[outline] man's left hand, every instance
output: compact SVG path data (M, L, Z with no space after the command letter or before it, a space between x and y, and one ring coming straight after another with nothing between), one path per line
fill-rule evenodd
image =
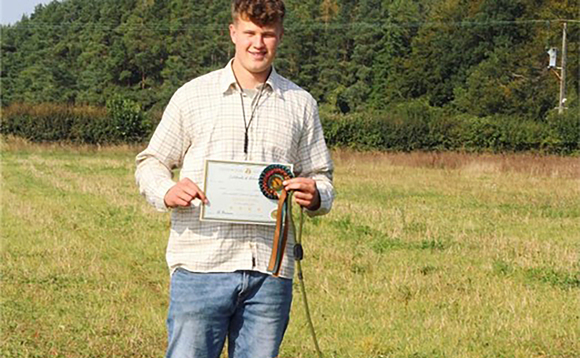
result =
M293 190L296 203L305 208L312 211L317 210L320 206L320 195L318 190L316 184L315 180L308 178L299 178L295 178L289 179L283 182L284 187L286 191Z

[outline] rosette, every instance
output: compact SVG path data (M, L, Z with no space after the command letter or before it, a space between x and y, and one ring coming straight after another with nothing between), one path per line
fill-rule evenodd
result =
M287 166L278 164L273 164L267 166L262 172L259 178L259 183L260 189L264 196L270 199L278 199L283 188L282 181L295 177L291 171Z
M278 200L278 206L276 212L276 227L272 247L272 252L267 269L273 276L277 277L280 271L288 236L290 215L289 210L289 205L291 205L291 194L287 193L283 186L283 182L294 177L290 169L286 166L278 164L267 165L262 172L259 178L259 184L261 192L269 199Z

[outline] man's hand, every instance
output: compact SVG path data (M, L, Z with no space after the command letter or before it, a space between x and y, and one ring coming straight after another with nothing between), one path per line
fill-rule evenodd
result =
M197 198L204 202L206 204L208 204L208 200L202 190L192 181L188 177L181 180L168 190L164 198L164 201L167 207L173 208L176 207L186 207L190 206L191 201Z
M317 210L320 206L320 195L318 190L316 184L315 180L308 178L302 178L298 177L300 178L295 178L284 181L283 184L286 191L293 190L296 203L305 208L312 211Z

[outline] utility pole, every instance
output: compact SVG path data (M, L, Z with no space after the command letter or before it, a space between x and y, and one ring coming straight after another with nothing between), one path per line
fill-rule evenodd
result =
M566 89L566 67L567 45L566 39L567 27L567 22L563 22L562 46L561 72L560 81L560 92L559 99L558 114L563 114L564 108L565 97Z

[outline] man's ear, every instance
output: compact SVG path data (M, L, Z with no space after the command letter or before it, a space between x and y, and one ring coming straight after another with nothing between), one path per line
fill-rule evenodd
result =
M235 24L230 24L229 27L230 34L231 40L234 44L236 43L235 36L236 31Z

